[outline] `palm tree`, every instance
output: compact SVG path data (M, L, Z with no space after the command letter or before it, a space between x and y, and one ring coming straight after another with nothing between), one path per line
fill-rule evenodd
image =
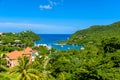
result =
M50 80L51 75L49 74L51 73L49 69L47 68L50 68L49 62L50 58L47 57L49 56L43 55L42 58L36 57L35 61L32 66L36 66L37 65L36 69L38 69L41 73L41 79L44 80L48 80L49 79Z
M5 72L1 72L0 75L0 80L11 80L10 76L6 73Z
M13 75L17 74L17 79L20 80L34 80L32 79L36 80L40 80L40 76L39 78L40 75L39 71L33 67L29 61L29 58L25 56L19 59L19 65L12 68L11 69L10 74L14 74Z
M37 56L34 63L33 62L34 67L36 65L38 66L36 67L41 73L41 79L44 80L54 80L52 76L51 75L51 66L49 62L50 60L50 56L52 55L49 55L45 56L47 55L42 55L42 57L40 59L39 56Z
M0 72L4 72L8 71L8 67L7 69L6 65L7 64L6 61L4 57L5 53L0 53Z
M4 57L5 53L0 53L0 80L10 80L10 76L8 74L7 76L7 71L10 69L6 67L6 61Z
M48 56L44 55L43 60L42 64L43 62L43 76L45 80L49 79L48 78L49 73L50 73L47 69L48 64L50 59L49 60Z

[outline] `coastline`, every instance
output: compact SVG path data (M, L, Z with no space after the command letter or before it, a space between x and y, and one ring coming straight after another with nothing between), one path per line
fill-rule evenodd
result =
M42 38L41 39L40 41L36 41L35 44L35 46L46 46L49 50L51 48L55 48L57 50L65 50L74 49L79 50L84 46L74 45L70 45L65 43L61 43L58 41L64 40L64 41L68 39L71 35L72 34L40 34L38 35Z

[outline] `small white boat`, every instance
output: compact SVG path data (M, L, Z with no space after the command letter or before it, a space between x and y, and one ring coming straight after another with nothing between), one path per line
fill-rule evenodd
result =
M64 47L62 44L61 47Z

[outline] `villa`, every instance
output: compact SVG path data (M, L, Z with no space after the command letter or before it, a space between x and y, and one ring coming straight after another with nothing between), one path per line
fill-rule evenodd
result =
M0 35L3 35L3 32L0 32Z
M33 50L29 47L28 47L22 51L15 51L11 52L6 55L7 65L9 67L13 67L19 64L18 61L18 59L24 56L28 56L29 58L30 63L31 62L34 61L36 55L38 55L38 52L35 50Z

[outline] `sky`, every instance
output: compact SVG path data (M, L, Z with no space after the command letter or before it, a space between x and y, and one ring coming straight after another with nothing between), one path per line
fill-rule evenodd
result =
M105 25L113 23L120 20L120 0L0 0L0 32L20 32L26 30L31 30L36 33L43 34L71 34L79 30L85 29L93 25Z

